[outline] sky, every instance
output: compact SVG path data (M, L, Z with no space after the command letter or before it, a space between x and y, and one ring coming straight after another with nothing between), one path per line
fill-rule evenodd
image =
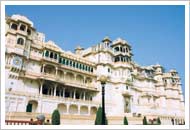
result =
M153 6L133 5L124 6L118 5L108 6L104 5L98 6L76 6L72 5L62 6L55 6L49 5L44 6L40 5L36 6L28 6L24 5L12 6L8 5L10 6L6 6L6 15L10 16L13 14L18 14L26 16L34 23L34 27L40 32L43 32L46 36L46 41L52 40L64 50L68 50L73 51L79 45L86 48L99 43L105 36L109 36L112 41L119 37L126 40L132 46L133 60L140 65L145 66L159 63L168 71L171 69L176 69L181 77L183 93L184 93L185 81L184 83L185 77L185 7L182 5L171 5L167 6L151 5Z

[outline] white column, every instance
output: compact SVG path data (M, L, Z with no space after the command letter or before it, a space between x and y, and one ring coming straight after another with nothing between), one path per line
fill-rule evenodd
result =
M65 88L63 88L63 98L65 98Z
M80 105L78 105L78 115L80 115Z
M55 74L57 78L58 68L58 67L56 67L56 73Z
M86 76L84 76L84 80L83 84L85 84L86 78Z
M73 98L76 99L76 90L74 90L74 94Z
M45 64L43 64L42 67L42 73L44 73Z
M55 84L54 89L54 96L56 96L56 92L57 84Z
M75 77L74 82L76 82L77 81L76 76L78 75L74 74L74 79Z
M90 111L91 113L90 108L92 107L88 106L88 115L90 115Z
M40 95L42 95L43 85L44 81L43 79L40 83Z
M64 71L64 80L66 80L66 73L68 73Z
M86 97L85 93L86 94L85 90L83 94L85 94L83 96L83 100L85 100L85 95Z
M66 113L69 114L69 104L67 104L67 109Z

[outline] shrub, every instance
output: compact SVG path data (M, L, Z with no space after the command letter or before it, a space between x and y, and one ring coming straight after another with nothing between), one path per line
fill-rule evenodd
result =
M57 109L53 111L52 116L52 125L60 125L60 114L58 110Z
M128 121L126 117L124 117L124 125L128 125Z
M159 117L158 116L157 121L158 125L161 125L161 121Z
M102 109L103 108L99 107L97 113L96 114L95 125L103 125L102 118ZM107 126L108 123L108 121L105 114L105 123Z
M144 116L143 121L143 125L147 125L148 124L147 121L146 116Z

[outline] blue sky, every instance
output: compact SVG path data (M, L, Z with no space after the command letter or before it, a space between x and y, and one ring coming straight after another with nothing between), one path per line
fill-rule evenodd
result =
M79 45L85 48L89 47L96 44L102 40L105 36L109 36L113 40L120 37L128 41L132 47L132 51L134 55L133 59L140 65L149 65L158 63L162 65L167 71L171 69L176 69L182 79L183 89L184 93L185 63L185 15L184 11L185 7L173 5L174 6L140 6L135 6L6 6L6 14L10 16L13 14L19 14L27 16L30 20L34 22L34 25L37 31L45 33L46 37L46 41L51 40L57 44L64 50L69 50L73 51L76 46Z

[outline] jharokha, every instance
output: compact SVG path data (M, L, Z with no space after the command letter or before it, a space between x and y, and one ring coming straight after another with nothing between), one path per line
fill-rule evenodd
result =
M142 124L143 117L146 116L147 120L152 120L159 117L162 124L184 124L185 120L184 99L181 86L180 78L176 70L171 70L165 73L162 66L158 64L147 66L141 66L133 61L132 46L125 40L118 38L113 41L106 37L95 45L86 49L78 46L74 52L66 51L61 48L52 41L46 41L43 33L37 32L32 22L27 17L19 15L13 15L10 17L6 15L5 50L5 100L6 120L30 120L40 114L44 114L46 119L51 120L51 115L54 110L58 109L61 115L61 124L77 124L81 125L94 124L97 110L102 101L100 76L104 75L108 78L105 84L105 112L108 120L108 124L123 124L123 116L127 117L129 124Z

